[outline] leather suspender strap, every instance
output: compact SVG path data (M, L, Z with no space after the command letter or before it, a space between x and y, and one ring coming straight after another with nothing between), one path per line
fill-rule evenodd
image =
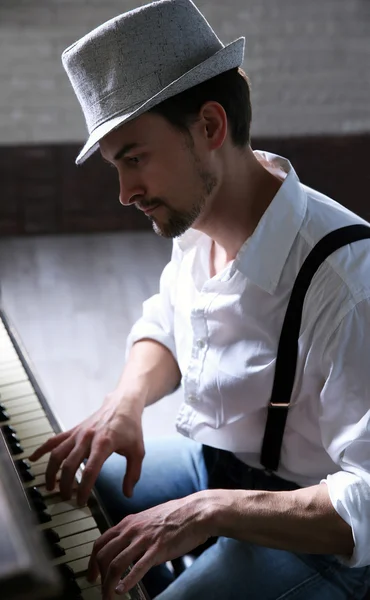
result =
M279 464L283 437L295 378L298 350L298 342L305 296L314 275L321 264L332 253L343 246L362 239L370 238L370 226L358 224L340 228L329 233L316 244L305 260L294 283L284 320L278 346L274 379L271 397L268 407L267 419L261 453L261 463L268 472L276 471Z

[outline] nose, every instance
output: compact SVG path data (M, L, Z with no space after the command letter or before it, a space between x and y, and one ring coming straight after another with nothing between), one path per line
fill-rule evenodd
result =
M143 188L137 182L131 181L126 177L124 179L121 174L119 177L119 187L120 185L119 199L120 203L124 206L128 206L136 202L139 196L143 196L144 192Z

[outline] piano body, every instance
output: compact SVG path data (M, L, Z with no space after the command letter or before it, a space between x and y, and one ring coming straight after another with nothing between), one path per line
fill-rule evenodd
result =
M61 429L49 407L32 371L29 361L19 339L4 312L0 308L0 600L102 600L100 584L90 584L86 578L87 565L94 541L109 527L109 520L94 491L87 507L79 508L73 500L68 502L62 501L57 489L49 493L45 486L45 473L48 455L31 464L26 459L42 443ZM139 584L121 599L126 600L149 600L143 584Z

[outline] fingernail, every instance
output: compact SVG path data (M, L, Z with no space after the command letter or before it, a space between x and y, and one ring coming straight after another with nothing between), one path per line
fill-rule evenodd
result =
M115 592L118 594L123 594L125 591L125 585L122 583L119 583L115 589Z

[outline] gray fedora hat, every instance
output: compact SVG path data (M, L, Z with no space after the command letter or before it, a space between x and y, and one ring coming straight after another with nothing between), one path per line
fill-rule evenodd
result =
M207 21L191 0L160 0L117 16L98 27L66 49L61 56L63 64L83 111L87 126L89 137L75 162L79 165L97 149L99 140L122 124L139 116L164 100L232 68L240 66L243 62L245 38L241 37L225 47Z

